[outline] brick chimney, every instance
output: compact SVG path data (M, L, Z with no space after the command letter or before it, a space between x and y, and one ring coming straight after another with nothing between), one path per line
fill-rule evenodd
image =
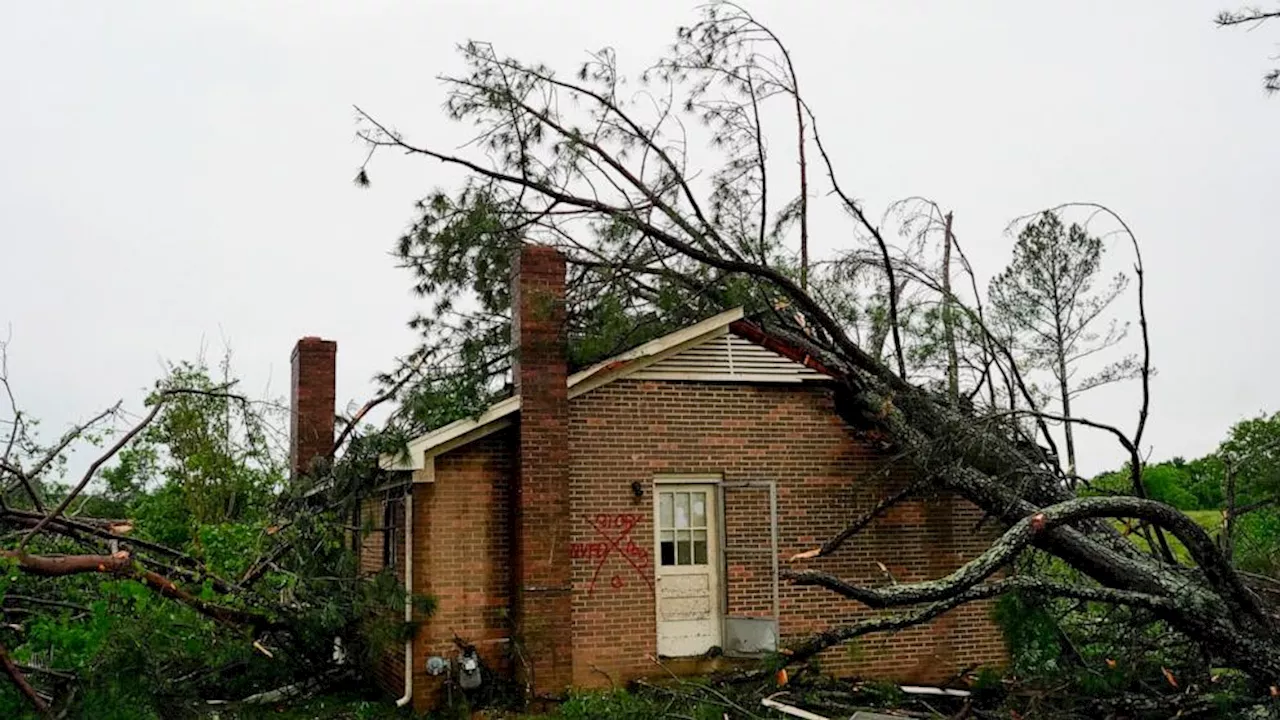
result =
M290 426L290 469L294 477L308 473L316 457L327 457L332 448L336 398L336 342L324 340L318 337L310 336L299 339L292 353L291 421Z
M515 387L521 398L516 485L513 492L514 539L514 591L516 628L530 666L523 679L536 695L561 692L572 682L572 645L568 419L567 371L565 325L565 258L556 248L522 243L512 264L513 376Z

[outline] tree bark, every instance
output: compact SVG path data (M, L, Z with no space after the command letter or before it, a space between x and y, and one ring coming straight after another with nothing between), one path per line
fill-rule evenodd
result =
M951 287L952 228L953 214L949 211L945 216L942 279L943 292L942 303L944 338L947 354L947 378L948 396L953 404L959 404L959 391L958 352L956 344L953 309L953 297Z
M41 714L47 714L49 710L48 704L29 682L24 674L11 659L5 646L0 643L0 665L20 692L29 700L34 708Z
M133 577L164 596L181 602L207 617L227 624L252 627L258 630L281 629L284 624L259 613L232 608L208 602L193 595L182 588L173 581L153 571L138 567L128 553L120 552L110 555L39 556L17 551L1 551L0 556L16 561L20 570L28 574L44 577L58 577L78 574L93 573L113 574Z

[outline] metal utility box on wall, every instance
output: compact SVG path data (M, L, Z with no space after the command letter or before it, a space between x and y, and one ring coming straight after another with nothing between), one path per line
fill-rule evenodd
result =
M725 622L725 640L724 653L729 656L752 657L778 650L777 620L768 618L726 617Z

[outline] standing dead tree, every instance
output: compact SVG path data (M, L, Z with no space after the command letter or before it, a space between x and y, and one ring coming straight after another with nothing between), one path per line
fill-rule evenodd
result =
M612 52L596 53L571 77L500 55L492 47L473 43L461 48L467 72L446 78L449 115L480 130L465 152L417 144L373 115L357 110L372 159L382 150L440 162L469 172L466 186L452 201L457 207L483 196L509 233L563 248L573 261L628 276L636 286L687 271L741 279L754 288L768 331L822 360L841 380L841 413L850 424L883 437L912 462L925 490L959 495L1008 528L985 553L945 578L872 589L815 570L790 571L791 582L816 585L873 608L903 609L899 615L831 629L794 650L797 659L858 636L924 622L959 605L1013 590L1139 608L1190 638L1216 663L1238 669L1267 686L1280 680L1280 638L1275 619L1202 529L1179 511L1142 496L1141 444L1148 413L1150 362L1140 258L1136 269L1143 399L1132 431L1084 417L1063 418L1037 410L1026 378L1000 335L988 326L976 298L952 290L927 267L913 266L891 250L882 232L842 181L820 131L815 112L800 94L780 39L745 11L731 3L715 3L696 25L680 30L673 54L643 75L647 83L628 85ZM909 381L900 339L890 368L855 342L853 328L799 281L796 266L759 251L762 237L786 250L800 239L789 230L798 206L765 204L764 197L785 196L785 172L771 172L780 161L767 153L770 120L791 124L782 136L792 139L797 121L808 129L809 154L824 166L832 213L821 217L816 200L803 206L815 219L803 233L821 231L879 258L885 274L907 275L939 295L974 328L987 355L985 376L1008 392L985 403L977 392L965 404ZM1135 496L1079 499L1071 492L1048 426L1056 421L1111 435L1131 456ZM1057 557L1081 574L1073 585L1029 576L993 578L1030 548ZM1115 531L1112 518L1135 518L1177 538L1190 553L1190 565L1176 561L1161 540L1150 553ZM885 499L869 516L851 520L850 530L804 558L830 553L907 494ZM443 234L458 242L468 228L436 218L417 227L422 235ZM1137 249L1137 239L1118 215L1099 205L1077 204L1054 210L1083 209L1116 223ZM889 324L898 335L897 302L891 302ZM785 108L800 107L800 118L774 110L774 100ZM948 233L948 247L962 257L961 245ZM843 230L833 222L842 214L850 223ZM472 235L479 245L495 234Z

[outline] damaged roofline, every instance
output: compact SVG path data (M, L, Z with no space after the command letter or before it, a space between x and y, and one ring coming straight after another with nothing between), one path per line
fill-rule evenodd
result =
M770 336L760 328L744 319L744 308L737 307L706 319L688 327L650 341L630 350L592 365L567 377L568 395L571 399L639 371L690 347L732 331L777 353L825 375L835 375L815 359ZM495 403L475 417L461 419L431 431L410 441L406 453L397 455L388 454L381 457L379 463L382 469L392 471L413 471L413 482L434 482L434 457L508 427L512 424L514 414L521 409L521 397L517 395Z
M744 317L743 307L737 307L680 330L655 339L630 350L592 365L568 377L569 398L573 398L657 361L671 352L727 331L730 325ZM396 471L415 471L415 475L424 474L417 471L428 471L427 454L436 455L501 429L511 422L508 417L520 409L521 400L519 395L497 402L475 417L462 419L433 430L410 441L404 455L383 455L379 462L382 469ZM504 419L507 423L499 427L491 427ZM414 478L429 482L432 478Z

